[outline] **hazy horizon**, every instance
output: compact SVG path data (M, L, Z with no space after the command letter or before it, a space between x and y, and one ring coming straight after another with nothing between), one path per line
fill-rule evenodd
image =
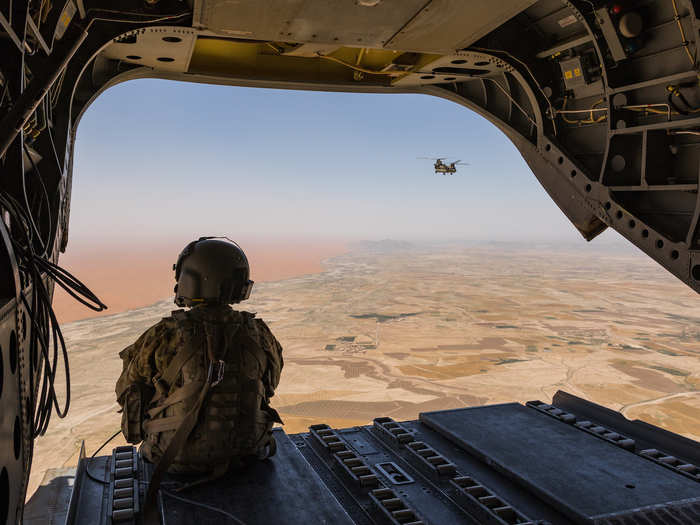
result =
M80 279L110 307L100 314L82 306L57 287L54 302L55 311L62 322L70 322L87 318L114 314L150 305L172 296L174 281L172 266L184 244L160 239L157 243L145 242L138 244L104 240L98 244L84 241L61 257L60 264ZM627 255L638 256L640 261L654 266L635 246L624 242L618 237L608 236L597 243L569 242L478 241L464 239L447 241L420 242L401 239L366 239L358 241L347 240L334 242L300 238L267 240L237 239L247 254L251 264L251 276L257 283L282 280L325 271L322 262L326 259L347 253L353 253L376 249L381 253L391 252L394 244L408 244L407 257L413 251L432 252L473 247L477 249L489 248L510 250L516 259L529 252L547 252L554 258L566 254L579 254L581 259L602 260L607 256Z
M544 191L514 146L496 127L472 111L442 99L421 95L381 95L309 92L216 86L157 80L137 80L111 87L86 112L78 126L67 252L59 262L89 286L110 306L107 314L147 305L168 296L173 288L172 264L185 244L203 235L225 235L234 239L250 254L253 278L258 281L277 280L319 271L322 258L339 254L358 241L392 239L424 244L507 242L566 247L584 251L592 249ZM470 162L454 176L435 175L430 161L416 158L424 156L452 156ZM66 321L95 316L59 291L55 303L59 318ZM594 242L597 250L626 244L616 232L607 232Z

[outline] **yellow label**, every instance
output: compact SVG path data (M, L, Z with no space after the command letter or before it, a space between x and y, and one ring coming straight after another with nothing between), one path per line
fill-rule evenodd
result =
M580 68L575 68L574 71L574 76L578 77L582 75Z
M564 75L566 79L571 79L573 78L573 74L571 70L567 70L569 71L565 71Z

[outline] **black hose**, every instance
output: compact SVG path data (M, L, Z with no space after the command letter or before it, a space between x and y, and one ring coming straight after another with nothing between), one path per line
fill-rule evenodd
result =
M32 370L29 396L32 409L32 436L37 437L46 433L53 411L60 419L67 415L70 405L70 371L66 344L52 305L52 298L48 286L49 279L59 286L80 303L95 311L101 311L108 308L88 287L68 271L46 258L46 254L37 254L34 249L38 243L45 251L45 245L39 237L38 228L34 228L30 209L26 209L8 194L0 193L0 204L10 215L13 226L11 239L25 290L31 284L31 299L22 291L19 298L27 312L30 334L30 360L36 371ZM66 395L65 402L60 405L55 385L59 365L59 356L63 361Z
M46 257L49 248L51 231L52 231L52 222L51 203L46 186L39 170L25 143L22 148L29 159L33 169L33 172L40 182L46 202L48 221L49 219L49 225L47 231L47 238L44 242L42 238L41 243L43 251L42 254ZM41 238L38 228L34 219L27 195L26 180L25 174L23 172L22 179L22 184L25 202L31 222L36 231L37 235ZM39 208L39 214L41 214L41 205Z

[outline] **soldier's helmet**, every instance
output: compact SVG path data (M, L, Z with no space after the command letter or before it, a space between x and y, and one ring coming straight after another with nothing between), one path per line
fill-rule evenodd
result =
M248 261L242 249L233 241L224 237L202 237L187 245L180 254L177 261L173 266L177 283L175 287L175 303L179 306L194 306L200 304L234 304L249 298L253 283L249 278L250 272Z

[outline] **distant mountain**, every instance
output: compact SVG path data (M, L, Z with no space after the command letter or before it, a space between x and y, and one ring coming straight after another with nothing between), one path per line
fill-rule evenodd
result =
M415 245L409 242L405 241L389 239L377 241L363 240L353 244L352 246L355 250L376 253L386 253L404 251L408 251L414 249Z

